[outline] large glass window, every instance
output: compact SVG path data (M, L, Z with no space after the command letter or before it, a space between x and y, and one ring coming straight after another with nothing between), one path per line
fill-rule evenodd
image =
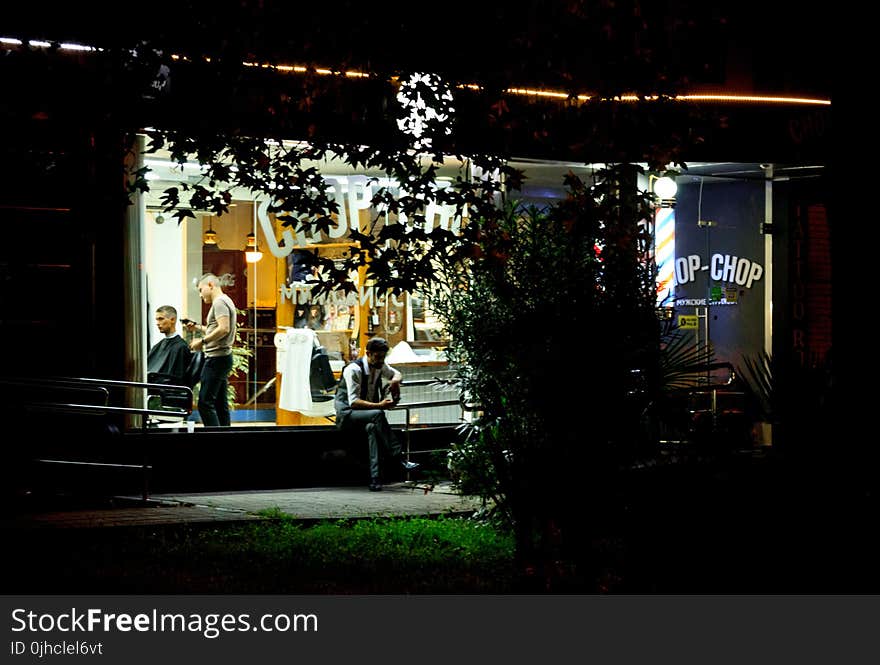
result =
M162 212L161 193L168 186L200 180L200 166L194 161L180 166L158 153L145 160L151 171L144 219L147 321L157 306L172 304L182 316L204 323L207 311L195 288L199 275L213 271L238 308L240 361L231 381L235 423L328 424L326 409L285 409L286 338L293 333L312 336L326 351L337 376L347 362L358 356L370 336L386 337L392 348L389 358L412 380L450 373L443 352L447 340L425 292L393 296L374 292L362 273L350 275L357 292L313 295L316 258L339 260L358 247L350 239L351 230L365 231L379 217L370 200L378 185L398 186L383 173L369 170L357 171L339 161L327 160L314 163L339 207L328 230L308 234L283 224L283 220L268 211L268 202L245 191L236 191L229 213L221 216L202 214L179 222ZM758 222L764 212L765 191L759 168L755 178L715 173L718 165L694 165L678 179L676 202L660 207L652 228L658 238L655 248L661 290L670 295L664 302L677 315L700 317L695 336L713 344L717 354L735 363L743 354L759 352L765 346L762 333L769 306L769 288L765 288L767 249ZM566 196L563 181L569 172L588 182L596 166L523 159L511 164L525 173L524 187L508 195L529 205L548 206ZM454 229L461 224L449 209L429 203L424 224ZM462 166L452 160L438 171L440 184L456 176ZM642 177L638 188L650 191L651 181ZM158 341L159 332L151 325L150 345Z

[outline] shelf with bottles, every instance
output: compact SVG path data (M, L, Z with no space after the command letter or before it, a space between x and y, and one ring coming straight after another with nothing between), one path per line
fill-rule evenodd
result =
M402 297L399 302L388 300L378 303L366 311L366 326L363 332L366 338L377 336L384 338L392 347L398 343L406 339L406 300Z

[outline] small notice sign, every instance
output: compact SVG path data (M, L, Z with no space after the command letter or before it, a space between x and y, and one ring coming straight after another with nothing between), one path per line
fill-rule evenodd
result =
M692 329L696 330L698 327L698 316L694 315L678 315L678 327L681 329Z

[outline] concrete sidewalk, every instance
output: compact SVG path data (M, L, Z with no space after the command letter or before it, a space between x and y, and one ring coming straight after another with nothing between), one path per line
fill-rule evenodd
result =
M430 516L446 514L469 514L479 509L481 504L479 498L459 496L448 483L431 487L412 483L399 483L385 486L382 492L370 492L366 487L316 488L186 494L154 494L146 504L135 497L121 497L113 507L62 509L26 511L3 517L0 524L4 528L97 528L127 526L156 526L170 524L191 524L259 520L261 511L276 509L299 520L344 519L390 516Z

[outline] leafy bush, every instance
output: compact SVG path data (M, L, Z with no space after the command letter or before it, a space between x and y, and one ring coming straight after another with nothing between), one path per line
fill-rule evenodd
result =
M655 265L649 260L651 207L649 197L635 188L639 167L622 164L597 172L589 185L570 175L566 180L569 198L544 209L508 203L500 217L474 220L480 244L471 261L447 273L432 292L432 300L452 342L446 353L456 363L465 401L473 405L473 417L451 455L452 470L461 488L490 499L515 530L524 569L539 570L537 577L582 548L584 512L598 510L615 472L634 460L645 437L640 418L645 398L638 394L635 369L650 388L661 383L660 326L656 313Z

